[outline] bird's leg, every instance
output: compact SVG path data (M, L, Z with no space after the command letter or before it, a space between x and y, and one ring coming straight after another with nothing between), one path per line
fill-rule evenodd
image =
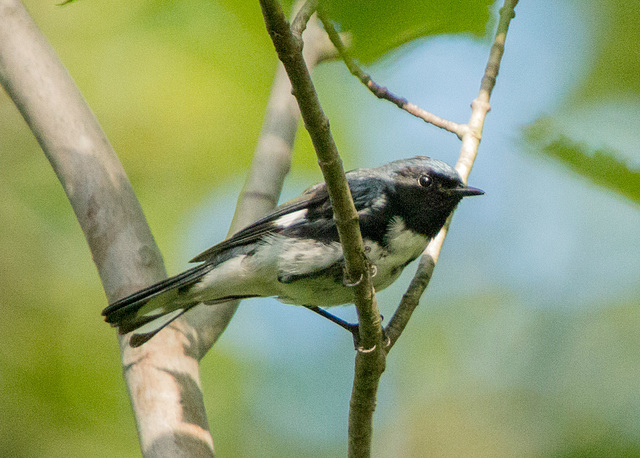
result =
M353 338L354 344L354 348L357 350L359 347L359 324L350 323L336 316L317 306L304 305L304 307L327 319L345 329L351 333ZM384 332L384 327L382 327L383 336L383 340L388 340ZM383 316L381 314L381 321L383 320Z
M359 325L350 323L336 316L317 306L308 305L304 305L304 307L312 311L336 324L345 329L355 336L359 333Z
M317 306L304 305L304 307L327 319L345 329L352 334L354 344L354 348L357 350L359 346L359 325L357 324L350 323L336 316Z
M304 305L304 307L327 319L345 329L352 334L355 349L359 350L359 325L357 324L350 323L336 316L317 306L308 305ZM354 282L348 280L346 275L345 266L342 266L343 274L343 284L347 287L356 287L363 279L365 275L361 275L359 279ZM375 277L377 273L377 267L369 261L368 263L371 277ZM370 246L365 246L365 257L367 252L371 250ZM382 331L385 341L388 340L384 332L384 327L382 327ZM382 314L381 316L381 322L383 319Z

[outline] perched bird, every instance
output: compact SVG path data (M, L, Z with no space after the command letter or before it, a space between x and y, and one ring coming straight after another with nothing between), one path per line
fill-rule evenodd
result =
M119 328L119 333L124 334L135 331L129 342L132 347L142 345L173 320L200 303L214 304L233 299L276 296L281 302L309 306L313 309L353 302L353 289L343 278L344 259L325 182L307 189L302 195L275 208L271 213L197 256L192 261L200 264L182 273L159 282L109 305L102 313L106 321ZM423 252L427 244L443 226L447 218L463 197L484 194L481 190L466 186L456 171L444 162L423 156L398 160L376 168L352 170L346 174L357 212L366 254L372 266L374 288L379 292L395 281L404 268Z

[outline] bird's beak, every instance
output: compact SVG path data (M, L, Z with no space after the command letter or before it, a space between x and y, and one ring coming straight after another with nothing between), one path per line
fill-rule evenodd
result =
M471 187L464 185L459 186L461 187L454 188L449 190L450 193L457 196L463 197L481 195L486 193L482 190L477 188Z

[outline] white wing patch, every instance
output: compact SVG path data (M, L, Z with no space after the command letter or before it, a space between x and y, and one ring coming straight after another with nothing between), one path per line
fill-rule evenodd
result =
M302 221L305 217L307 213L307 209L302 209L282 216L276 219L274 222L276 225L282 228L286 228Z
M341 246L339 242L326 243L310 240L286 240L283 244L283 248L280 254L278 262L278 270L280 274L288 276L297 276L311 274L329 267L342 259L343 255Z

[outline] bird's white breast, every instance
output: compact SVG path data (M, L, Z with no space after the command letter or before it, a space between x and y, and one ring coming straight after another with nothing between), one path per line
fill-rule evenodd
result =
M384 248L374 241L367 244L367 255L371 263L375 266L376 274L373 279L376 290L381 290L387 287L399 276L406 264L415 259L423 252L426 247L428 241L426 237L407 228L404 220L400 217L396 217L391 223L388 230L386 238L386 245Z

